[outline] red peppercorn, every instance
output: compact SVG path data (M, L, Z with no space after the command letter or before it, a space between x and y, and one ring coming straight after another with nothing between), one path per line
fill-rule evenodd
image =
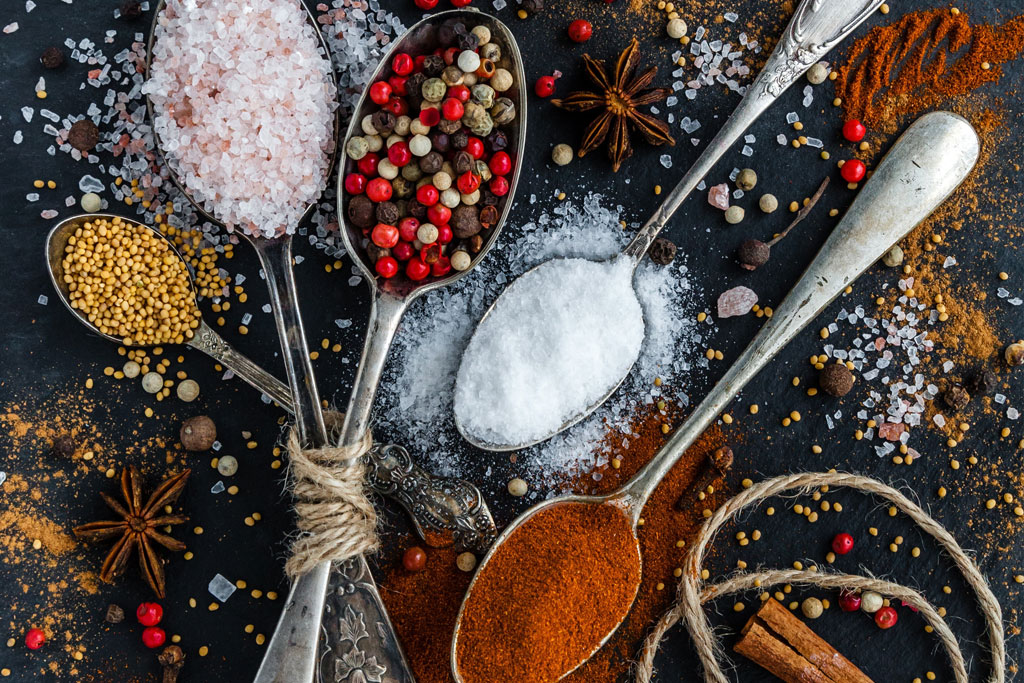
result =
M403 52L395 55L392 60L392 69L394 73L400 76L406 76L410 74L414 67L414 60L409 54Z
M416 192L416 198L419 203L429 208L437 204L439 197L439 192L435 186L428 184L426 184L419 187Z
M435 277L441 277L447 274L451 271L450 259L446 256L442 255L431 267L431 274Z
M436 126L439 122L441 117L441 113L437 108L429 107L430 108L425 108L420 111L419 118L422 124L429 127Z
M405 571L414 572L422 571L426 566L427 556L423 549L417 546L414 546L407 549L403 555L402 562Z
M476 175L468 171L467 172L459 176L457 180L457 186L460 193L468 195L471 194L479 188L480 184L480 176Z
M866 136L866 128L858 119L852 119L843 124L842 133L844 138L852 142L859 142Z
M585 42L591 38L593 32L592 25L588 21L581 19L577 19L570 24L568 30L568 34L571 40L578 43Z
M360 194L364 192L367 184L367 180L365 176L359 173L348 173L345 177L344 183L345 191L350 194Z
M357 167L360 172L366 176L373 177L377 175L377 168L379 161L379 156L373 152L369 152L364 157L357 161Z
M451 209L444 205L439 203L438 203L428 208L427 213L427 217L429 221L436 226L448 224L451 218Z
M838 555L844 555L850 552L854 546L854 539L849 533L839 533L833 538L831 546L834 552Z
M849 183L856 183L861 181L866 175L866 167L864 163L857 159L851 159L846 161L840 170L842 178Z
M389 159L395 166L402 167L408 164L412 158L412 154L407 144L404 140L394 142L388 149L387 153Z
M394 95L407 96L406 85L407 78L402 76L392 76L388 78L388 83L392 89ZM383 104L382 102L377 104Z
M426 278L430 273L430 267L418 258L411 258L406 265L405 273L408 278L413 281L420 281Z
M446 64L450 66L454 64L460 51L458 47L449 47L443 51L442 56Z
M385 105L391 96L392 92L392 88L387 82L379 81L372 84L369 91L370 97L373 102L379 105Z
M442 225L436 226L438 230L438 242L443 245L450 243L453 238L453 233L449 225L444 224Z
M503 176L511 172L512 164L511 158L507 152L503 151L499 151L494 154L489 161L488 165L492 173L496 175Z
M851 612L859 610L861 603L861 598L860 593L844 590L839 593L838 603L842 611L847 612Z
M881 607L874 615L874 621L879 628L885 630L895 626L898 620L898 614L894 608L890 607Z
M535 94L542 98L546 98L553 94L555 87L555 76L547 75L539 78L535 84Z
M162 628L155 626L151 626L144 629L142 635L142 642L149 648L157 648L162 646L166 641L166 633Z
M383 108L398 116L406 115L408 112L408 103L405 99L393 95L385 106Z
M137 607L136 615L138 622L144 626L155 626L161 622L163 615L163 609L158 603L144 602Z
M422 10L430 10L434 8L438 4L438 0L414 0L416 7Z
M25 638L25 644L28 649L36 650L42 647L46 640L45 634L39 628L30 628L27 632Z
M400 239L409 242L411 242L416 239L417 231L420 225L419 220L414 217L404 217L399 222L398 227Z
M464 108L462 103L458 98L450 97L443 101L441 110L445 119L449 121L456 121L462 119L464 112Z
M400 261L407 261L414 255L415 251L410 243L411 242L399 242L391 251L394 258Z
M397 227L381 223L379 223L372 229L371 237L372 242L377 246L383 248L390 248L396 245L399 240L399 233Z
M441 245L436 242L422 246L420 253L420 259L426 264L431 266L437 262L442 255L441 249Z
M377 274L384 278L390 278L397 274L398 270L398 264L396 259L391 256L383 256L376 261L375 266L375 270Z
M460 8L465 7L471 4L472 0L451 0L452 7Z
M502 176L494 176L489 184L490 191L495 195L499 197L505 196L509 191L510 185L507 179Z
M371 201L379 203L390 199L392 195L392 188L391 184L387 179L381 178L375 178L368 183L366 190L366 194Z
M463 102L468 101L471 95L469 88L464 85L460 84L458 85L450 86L447 90L447 95L455 98Z
M473 136L470 136L467 141L464 151L468 153L475 159L481 159L485 151L483 143L481 139Z

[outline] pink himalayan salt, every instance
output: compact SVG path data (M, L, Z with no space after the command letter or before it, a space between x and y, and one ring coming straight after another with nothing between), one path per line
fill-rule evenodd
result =
M905 425L902 423L897 423L885 422L878 427L878 436L888 441L899 441L900 438L905 429Z
M337 92L328 58L320 52L316 34L298 0L227 0L198 4L189 0L169 0L157 24L151 76L144 89L154 104L154 126L170 166L199 205L231 229L240 228L253 235L269 237L294 230L308 206L320 197L334 146L333 123Z
M730 207L730 194L728 184L724 183L710 187L708 195L708 200L709 204L724 211Z
M752 290L743 286L738 286L722 293L717 300L718 318L724 318L744 315L749 312L758 300L758 295Z

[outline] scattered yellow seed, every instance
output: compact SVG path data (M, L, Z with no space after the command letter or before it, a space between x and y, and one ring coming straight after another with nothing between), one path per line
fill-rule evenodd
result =
M655 195L660 195L662 190L661 186L659 185L655 185L654 190Z
M880 7L879 9L882 14L888 14L890 10L889 4L883 3Z
M208 654L209 650L209 648L208 647L204 645L199 648L198 652L199 656L204 657Z

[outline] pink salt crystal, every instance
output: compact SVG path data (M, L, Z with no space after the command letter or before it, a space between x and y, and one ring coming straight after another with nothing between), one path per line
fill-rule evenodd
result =
M758 295L752 290L744 286L737 286L722 293L719 297L717 303L719 319L744 315L749 312L758 300Z
M886 343L884 337L879 337L875 340L874 344L876 351L880 351L884 348Z
M730 207L730 194L728 184L724 183L710 187L708 195L708 200L709 204L724 211Z
M51 209L47 209L42 211L40 215L43 219L49 220L54 218L58 215L57 211Z
M878 427L878 433L879 437L892 442L898 441L906 426L902 423L896 423L886 422Z

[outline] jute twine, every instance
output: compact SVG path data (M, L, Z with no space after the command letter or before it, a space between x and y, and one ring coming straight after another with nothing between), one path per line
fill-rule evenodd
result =
M287 443L290 462L291 488L295 503L299 536L292 542L291 555L286 564L286 573L293 578L308 572L323 562L341 562L358 555L373 552L378 548L376 511L366 494L364 481L365 467L361 458L374 444L369 429L359 443L349 446L332 446L316 449L303 449L297 431L292 428ZM336 413L329 413L325 415L333 441L337 438L342 418Z
M843 473L802 473L769 479L744 490L719 508L702 526L685 562L685 570L677 590L676 602L658 621L644 643L635 667L635 682L647 683L652 679L655 654L666 632L682 619L693 642L703 668L705 683L729 683L719 663L723 653L701 604L723 596L757 587L764 589L777 584L796 583L826 588L857 591L872 590L914 606L934 629L948 655L958 683L969 683L965 661L955 636L933 606L919 593L909 588L868 576L791 570L770 570L737 574L717 584L705 585L700 576L707 552L719 530L742 510L777 495L788 492L804 495L821 486L852 488L886 499L908 516L924 531L938 542L960 570L977 596L981 613L985 620L992 667L990 683L1002 683L1005 679L1005 652L1001 608L976 565L944 527L929 516L921 507L897 490L869 477Z

